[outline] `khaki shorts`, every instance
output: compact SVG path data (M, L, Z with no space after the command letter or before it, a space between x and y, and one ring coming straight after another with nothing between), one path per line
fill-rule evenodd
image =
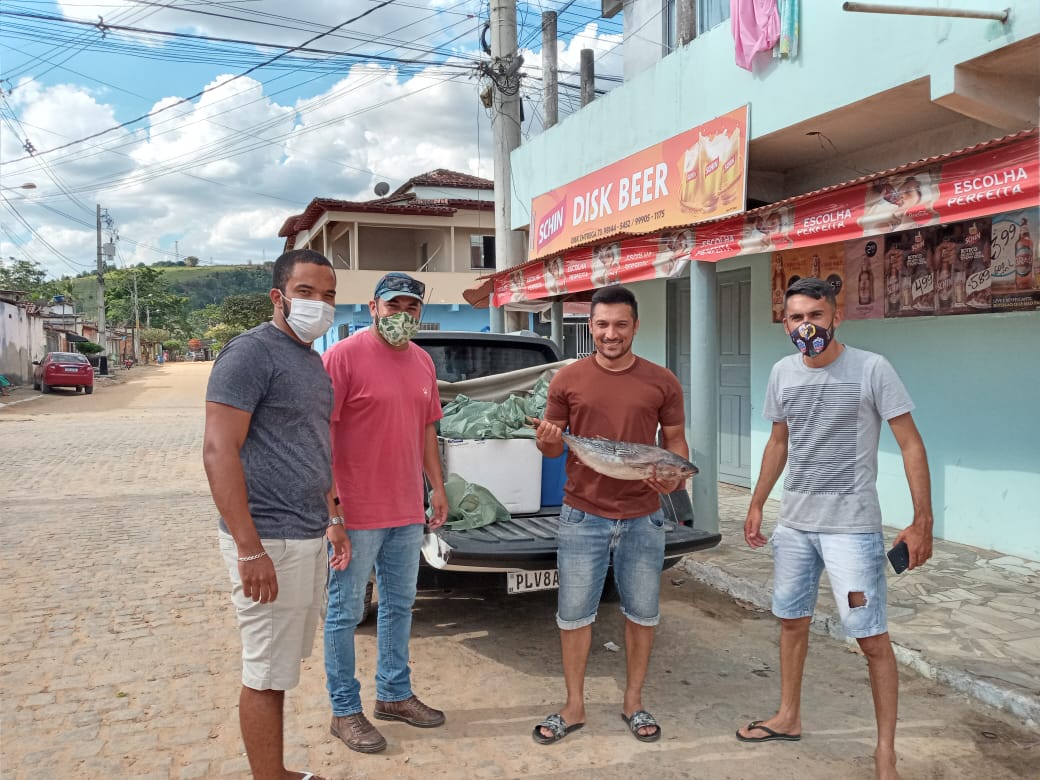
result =
M237 549L232 537L220 530L218 543L232 582L232 599L236 612L242 639L242 685L255 690L290 690L299 683L301 661L310 656L317 627L324 617L327 594L328 561L325 537L303 540L263 539L261 543L274 564L278 583L278 595L274 602L262 604L244 596L238 568Z

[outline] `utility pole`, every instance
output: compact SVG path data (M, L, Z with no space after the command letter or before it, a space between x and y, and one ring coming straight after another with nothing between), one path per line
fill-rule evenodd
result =
M140 327L139 306L138 285L137 272L135 268L133 272L133 303L135 322L135 326L133 346L133 354L132 356L134 360L140 360Z
M104 264L102 249L102 237L101 206L97 203L96 214L97 270L98 337L98 342L103 347L102 356L107 352L107 343L105 311Z
M547 129L555 125L558 121L558 68L557 45L557 13L553 11L547 11L542 13L542 60L543 82L543 128Z
M558 68L557 45L557 14L554 10L542 13L542 65L544 90L543 95L543 129L549 129L558 122ZM563 341L563 303L558 296L551 304L550 317L551 326L550 338L562 351L564 346Z
M175 240L175 262L179 262L179 241Z
M594 51L591 49L582 49L580 52L580 103L583 108L595 99L595 78Z
M520 69L523 61L517 50L516 9L515 0L490 0L491 63L485 72L492 81L492 127L494 139L495 233L496 270L500 272L518 264L523 257L524 249L522 236L511 228L511 196L512 192L510 154L520 143ZM506 331L507 319L504 308L491 307L491 331L500 333Z

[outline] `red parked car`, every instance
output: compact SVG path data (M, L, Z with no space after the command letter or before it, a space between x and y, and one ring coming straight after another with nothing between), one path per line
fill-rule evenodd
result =
M75 387L77 394L81 390L88 394L93 393L94 383L94 370L88 359L83 354L64 352L50 352L40 361L33 361L34 368L33 387L47 394L54 387Z

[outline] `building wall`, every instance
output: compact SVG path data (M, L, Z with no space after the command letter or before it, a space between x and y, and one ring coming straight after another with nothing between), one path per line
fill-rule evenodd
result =
M749 102L752 141L811 117L825 114L889 89L922 79L933 79L939 88L951 79L954 65L1040 33L1040 4L1032 0L975 0L971 7L984 10L1012 9L1010 23L842 12L840 3L802 3L801 50L795 61L768 61L753 74L735 66L732 32L726 23L706 32L690 43L546 131L528 140L511 155L513 228L526 227L532 198ZM854 171L840 171L839 182L860 175ZM951 124L964 121L949 111ZM878 117L884 117L884 105L877 105ZM901 162L915 159L908 151ZM987 138L1002 134L994 129ZM643 0L656 8L656 0Z
M895 88L922 83L934 98L950 88L955 65L1040 34L1040 3L1024 0L976 0L971 7L988 10L1011 8L1011 23L842 12L840 3L802 3L800 55L793 61L766 61L752 73L736 68L730 26L718 26L512 152L513 228L526 227L532 198L749 102L751 142ZM1034 533L1040 514L1040 427L1036 388L1040 386L1040 312L848 322L838 330L843 342L887 355L917 403L915 417L930 455L937 536L1040 560L1040 535ZM774 198L794 194L1002 135L1004 131L949 112L949 122L896 142L839 151L825 164L787 171L770 183ZM760 255L720 262L717 271L750 266L752 273L751 373L752 481L756 478L770 425L761 417L764 389L773 362L794 350L781 327L770 322L769 257ZM902 527L913 515L898 447L886 426L880 444L878 487L886 523ZM640 298L642 326L635 348L642 354L663 363L665 343L664 313L658 319L648 302L656 293L633 284ZM876 101L876 121L900 119Z
M490 315L488 309L476 309L464 304L450 304L446 305L432 304L424 308L423 323L437 323L442 331L480 331L490 328ZM370 326L372 322L368 306L363 304L345 305L336 306L336 318L333 326L324 337L315 341L313 346L320 354L338 341L340 326L345 325L351 326L351 330L362 329Z
M651 66L662 58L664 51L664 23L663 14L664 0L626 0L623 5L624 62L623 74L626 82Z
M936 536L954 541L1040 560L1040 536L1035 532L1040 513L1040 429L1036 388L1040 386L1040 361L1037 357L1040 340L1040 311L951 317L848 321L837 329L841 342L886 355L902 378L917 406L913 414L929 454ZM795 350L780 324L771 323L768 254L738 259L752 267L752 329L751 400L752 482L757 481L760 459L772 424L762 418L765 386L773 363ZM904 526L912 519L912 508L899 449L886 425L880 443L878 488L886 525ZM740 267L735 261L722 261L718 271ZM773 496L779 499L781 479Z
M32 361L42 359L47 350L42 318L34 315L29 315L24 308L11 303L0 301L0 371L14 384L32 384Z

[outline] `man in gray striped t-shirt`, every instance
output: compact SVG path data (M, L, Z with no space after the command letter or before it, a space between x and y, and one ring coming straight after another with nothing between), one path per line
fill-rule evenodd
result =
M886 558L880 507L876 488L878 444L882 420L888 421L902 453L914 509L913 523L898 534L894 543L906 542L911 569L931 558L933 522L926 451L911 414L913 403L894 369L883 356L843 345L833 338L841 319L831 284L809 277L793 283L785 293L784 326L799 352L774 364L766 392L764 416L774 422L744 527L746 542L755 549L769 542L761 532L763 505L782 472L787 468L777 528L772 538L775 568L772 612L780 619L781 705L773 718L752 722L737 731L738 741L749 742L801 739L800 694L810 626L822 570L827 571L845 632L856 639L867 659L878 727L875 760L878 778L896 778L895 732L898 700L898 672L887 629L885 568Z

